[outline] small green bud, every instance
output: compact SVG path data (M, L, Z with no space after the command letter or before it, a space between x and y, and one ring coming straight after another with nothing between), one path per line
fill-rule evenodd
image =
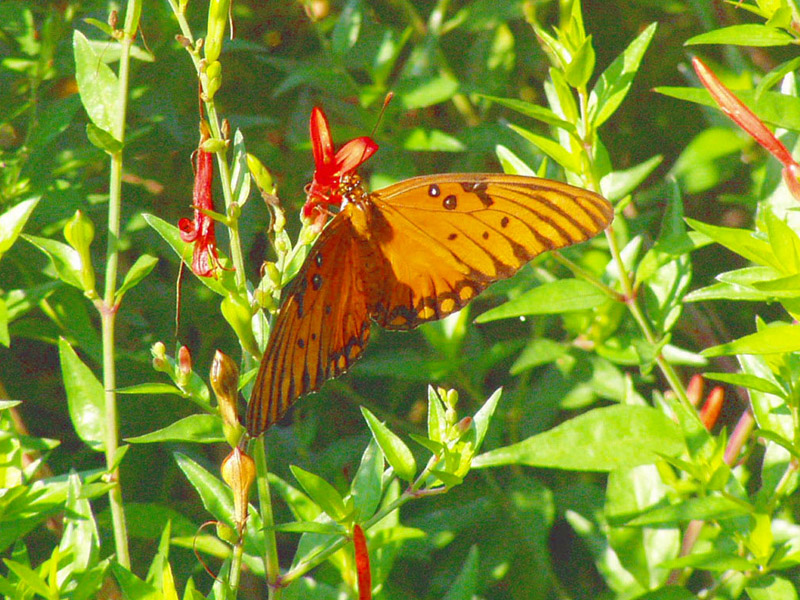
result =
M221 64L218 60L207 64L206 71L207 82L205 91L206 95L209 100L213 98L216 92L221 86L222 82L221 69Z
M169 372L170 368L166 354L166 348L163 342L158 341L152 345L151 350L153 368L159 372Z
M275 194L274 183L271 174L259 159L252 154L247 153L246 157L247 165L253 180L261 193Z
M260 356L260 351L253 335L251 322L252 316L252 312L248 301L240 296L231 294L225 297L221 303L221 311L224 317L236 334L243 348L248 352L256 356Z
M210 62L216 61L220 55L225 33L230 5L230 0L211 0L209 4L208 17L208 23L205 41L205 57Z
M223 140L216 138L210 138L202 142L200 146L203 151L207 153L216 153L224 151L227 147L227 143Z
M78 252L81 262L81 270L79 277L85 293L93 292L95 287L95 276L93 267L91 262L90 247L95 235L95 229L93 224L90 219L83 214L80 210L77 210L74 215L66 224L63 232L65 238L71 247Z

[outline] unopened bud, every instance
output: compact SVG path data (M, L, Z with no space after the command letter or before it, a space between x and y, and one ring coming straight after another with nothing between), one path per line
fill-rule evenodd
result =
M72 218L65 224L63 232L65 238L69 244L78 254L80 258L81 264L80 272L76 273L81 283L84 292L90 292L94 290L95 284L95 276L93 267L91 261L90 246L94 238L95 232L93 222L78 209Z
M215 138L208 138L202 142L200 146L204 152L213 154L214 153L218 153L224 151L227 147L227 143L223 140Z
M159 372L168 372L170 369L166 354L166 347L162 342L158 341L152 345L151 350L153 368Z
M205 57L210 62L216 61L220 55L227 23L230 4L230 0L211 0L209 4L208 15L208 25L205 40Z
M218 403L221 416L225 425L235 427L239 425L237 408L239 372L236 363L228 356L217 349L213 359L210 372L210 382Z
M473 423L473 418L470 416L468 416L463 418L457 423L455 427L459 437L465 433L471 428Z
M250 489L256 477L256 469L254 460L236 446L223 461L221 467L222 479L232 488L234 500L234 520L239 532L243 531L248 515L248 504Z
M264 263L262 269L265 275L266 275L270 283L276 288L280 287L281 283L281 274L274 262L268 261Z
M704 384L704 380L701 374L694 374L690 380L686 390L687 397L693 406L699 406L701 400L703 396Z
M359 600L370 600L372 596L372 586L370 562L365 535L360 525L356 523L353 527L353 533L354 553L356 566L358 586Z
M721 386L717 386L709 393L708 397L701 410L700 417L706 429L710 431L716 423L721 411L724 401L724 390Z
M259 307L271 313L277 309L277 306L271 292L263 289L260 287L254 291L254 297L256 302Z
M205 91L206 95L209 100L213 98L216 92L221 86L222 81L221 72L221 63L217 60L208 63L205 70L207 79L207 83Z
M230 122L227 118L223 118L220 130L221 130L221 134L223 139L227 141L230 140L231 127Z
M247 152L246 159L248 168L252 178L261 193L273 194L275 190L272 176L269 171L257 157Z
M251 322L252 316L252 312L248 301L237 294L229 294L221 301L221 312L236 334L243 348L248 352L255 356L259 355L258 346L253 335Z

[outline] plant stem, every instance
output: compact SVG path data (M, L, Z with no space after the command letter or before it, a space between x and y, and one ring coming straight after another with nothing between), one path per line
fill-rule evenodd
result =
M116 399L115 342L115 319L118 308L115 299L118 271L122 173L123 156L121 151L111 156L109 192L108 225L104 295L100 307L103 354L103 382L105 393L105 448L106 464L110 471L110 477L116 484L109 492L109 502L114 534L117 562L126 568L130 568L127 526L124 513L118 467L111 468L115 462L118 445L118 429ZM130 51L138 26L138 18L141 11L141 0L128 0L124 28L119 42L121 50L119 64L116 120L112 134L119 142L124 142L130 65Z
M281 594L279 565L273 515L269 485L264 436L262 435L251 444L257 471L257 491L259 499L259 507L262 519L262 524L264 528L264 539L265 543L264 558L268 588L268 596L270 600L277 599Z

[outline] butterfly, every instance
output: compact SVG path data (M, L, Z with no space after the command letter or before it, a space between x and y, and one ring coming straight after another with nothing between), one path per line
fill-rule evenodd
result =
M611 204L596 193L556 181L526 176L498 174L442 174L416 177L367 194L355 169L378 148L370 138L354 139L334 154L327 121L320 109L314 109L311 128L316 170L305 209L307 216L326 217L325 204L338 204L342 207L317 238L298 273L285 290L281 308L273 326L248 405L247 428L251 437L259 436L280 419L300 396L319 390L325 381L343 374L362 355L369 338L372 320L388 330L408 330L457 312L493 282L510 277L539 253L586 241L605 229L614 217Z

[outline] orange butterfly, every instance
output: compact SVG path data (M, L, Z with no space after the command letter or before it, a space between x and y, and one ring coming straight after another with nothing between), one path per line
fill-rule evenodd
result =
M341 208L317 239L295 279L288 286L258 373L247 411L247 431L255 438L279 420L298 397L319 389L326 380L341 375L361 356L370 334L370 320L392 330L408 330L461 309L491 283L511 276L538 254L588 240L609 226L614 212L609 202L595 193L555 181L531 177L499 174L448 174L416 177L368 194L355 171L378 147L369 137L352 140L335 154L325 114L316 107L312 113L311 132L316 168L304 214L326 217L325 204L341 204Z

